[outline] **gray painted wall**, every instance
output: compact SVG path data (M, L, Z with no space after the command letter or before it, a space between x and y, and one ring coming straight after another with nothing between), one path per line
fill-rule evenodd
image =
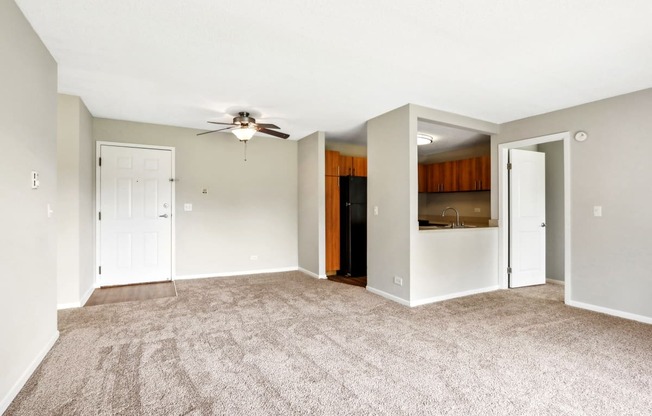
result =
M92 139L92 117L80 98L67 95L58 95L57 147L57 167L58 175L57 198L58 213L57 230L57 282L58 290L57 303L61 306L73 307L79 306L85 296L89 295L94 286L94 216L93 212L94 200L94 143Z
M56 170L57 72L56 63L13 1L0 1L0 49L2 56L0 75L2 90L0 97L0 140L3 150L0 154L0 257L2 268L2 288L0 299L0 414L5 409L57 337L56 286L56 197L57 174ZM39 171L41 184L40 189L32 190L30 184L31 170ZM52 218L47 218L46 209L48 202L55 211Z
M316 132L298 141L298 261L299 267L325 279L325 162L324 132Z
M545 166L546 172L545 176L546 186L546 277L549 279L564 281L564 250L565 246L564 237L564 175L563 142L558 141L538 145L538 151L545 153L546 157Z
M416 222L416 207L413 215L410 209L410 191L411 176L416 176L416 149L411 153L409 107L407 105L367 121L368 186L367 205L368 212L367 231L367 258L368 266L367 287L395 296L405 301L409 301L410 273L410 229L412 224ZM403 287L393 284L394 275L403 277ZM411 175L410 158L414 158L414 175ZM379 215L374 215L373 207L378 206ZM414 140L416 147L416 136Z
M298 267L298 226L297 141L288 141L256 135L247 145L247 161L244 161L244 146L230 133L218 133L196 137L197 130L159 125L102 119L93 119L93 136L95 140L170 146L176 147L176 276L190 276L265 271ZM184 212L183 203L193 203L193 212ZM259 260L250 260L251 255L257 255ZM201 192L207 188L207 195Z
M325 142L325 146L326 150L340 152L342 155L360 157L367 157L367 147L365 146L341 142L337 141L330 140Z
M572 141L570 154L571 172L571 267L572 285L570 297L572 301L630 313L648 318L652 317L651 292L652 246L649 241L652 228L647 210L652 200L648 192L652 178L649 156L652 152L652 142L649 138L652 127L652 119L649 115L652 108L652 89L640 91L501 125L501 133L492 138L492 153L496 154L497 144L559 132L585 130L590 137L584 142ZM599 206L603 209L603 217L593 217L593 206ZM492 195L492 218L497 216L497 198ZM496 189L497 170L492 173L492 188Z

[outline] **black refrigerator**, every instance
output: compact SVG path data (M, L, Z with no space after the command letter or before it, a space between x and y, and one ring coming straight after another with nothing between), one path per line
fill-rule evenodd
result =
M366 276L367 270L367 177L345 176L340 178L340 218L341 254L339 274L346 276L357 277Z

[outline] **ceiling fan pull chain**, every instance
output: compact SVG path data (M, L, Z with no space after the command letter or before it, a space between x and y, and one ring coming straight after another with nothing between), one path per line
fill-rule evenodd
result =
M247 141L244 141L244 160L246 163L247 159Z

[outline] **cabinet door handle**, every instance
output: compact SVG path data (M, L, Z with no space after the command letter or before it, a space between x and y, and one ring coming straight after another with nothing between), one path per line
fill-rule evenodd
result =
M340 175L340 169L338 164L337 169L337 176L339 177ZM338 180L338 187L339 185L339 179Z

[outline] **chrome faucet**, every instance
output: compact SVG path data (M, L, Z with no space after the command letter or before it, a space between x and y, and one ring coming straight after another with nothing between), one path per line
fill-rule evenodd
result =
M446 207L442 212L442 217L445 217L446 213L446 211L451 210L455 211L456 216L456 220L455 221L452 225L453 229L454 227L458 227L460 226L459 211L456 209L452 207Z

